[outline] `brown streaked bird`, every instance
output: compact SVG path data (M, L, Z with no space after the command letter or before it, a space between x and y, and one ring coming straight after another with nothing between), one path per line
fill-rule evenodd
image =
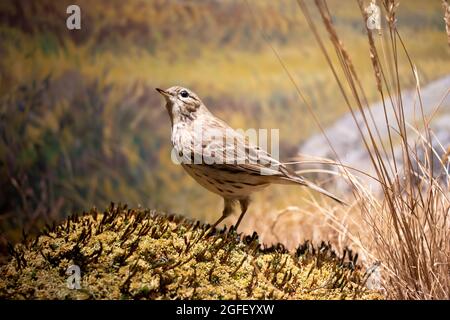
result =
M344 202L332 194L300 176L272 157L269 153L250 143L246 137L233 129L224 122L213 115L194 92L179 86L175 86L166 90L156 89L166 99L166 108L169 114L172 128L171 138L175 153L183 168L202 186L208 190L221 196L224 200L224 208L221 217L211 226L214 228L233 212L233 203L240 202L241 213L235 226L236 230L248 208L251 194L273 184L295 184L308 187L325 195L344 205Z

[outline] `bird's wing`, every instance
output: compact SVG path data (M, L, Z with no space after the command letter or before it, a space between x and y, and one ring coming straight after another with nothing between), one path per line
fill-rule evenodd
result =
M276 159L271 156L268 152L251 143L247 137L233 129L220 119L213 117L208 117L203 120L202 140L201 140L202 146L194 147L194 154L201 150L204 163L216 167L214 168L230 171L240 171L255 175L278 177L295 180L296 183L304 184L303 179L294 172L290 170Z

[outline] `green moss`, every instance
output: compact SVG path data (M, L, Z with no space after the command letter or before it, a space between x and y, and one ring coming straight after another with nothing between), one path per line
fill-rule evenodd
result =
M178 298L215 299L382 299L379 293L367 290L364 286L364 273L356 263L356 258L349 251L344 254L345 259L336 255L328 244L323 243L316 249L307 242L301 245L295 253L290 253L281 245L261 248L256 234L242 238L233 229L217 231L205 236L209 226L174 216L168 216L141 209L128 209L124 206L111 205L103 214L96 209L79 216L74 215L59 225L48 229L35 239L29 240L10 248L12 258L0 268L0 297L11 299L170 299ZM74 264L81 268L81 290L69 289L66 284L67 268Z

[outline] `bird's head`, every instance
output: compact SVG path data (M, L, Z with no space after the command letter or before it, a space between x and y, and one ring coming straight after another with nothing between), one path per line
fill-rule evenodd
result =
M166 99L166 108L173 123L180 121L191 121L198 117L201 112L207 111L203 103L200 99L195 93L188 89L178 86L174 86L165 90L157 88L155 89Z

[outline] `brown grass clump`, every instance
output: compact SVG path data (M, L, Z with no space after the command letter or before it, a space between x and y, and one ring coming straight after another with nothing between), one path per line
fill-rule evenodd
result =
M338 159L336 165L341 168L341 175L349 181L356 199L355 208L361 212L365 230L360 227L359 236L350 238L372 259L380 261L382 266L383 284L389 297L397 299L450 299L450 216L450 177L446 162L446 150L437 140L430 127L433 116L441 106L437 105L431 117L425 115L421 96L419 74L397 28L396 14L399 3L393 0L382 1L386 28L380 31L380 46L376 45L375 34L367 28L368 39L374 75L374 85L384 106L385 122L388 138L383 140L368 108L365 91L361 85L349 54L345 49L332 20L325 1L316 0L315 4L322 18L322 22L337 55L338 63L333 63L306 5L299 0L299 4L327 60L357 127L373 168L373 179L381 188L382 198L372 192L367 185L362 183L357 168L346 168ZM418 115L415 123L407 123L401 92L403 80L399 77L398 64L402 57L410 64L411 74L416 84L417 99L415 108ZM362 1L358 1L362 16L366 18ZM358 122L356 115L359 111L363 120ZM393 118L388 117L389 110L394 114ZM348 232L344 226L341 232ZM381 46L382 55L378 54Z
M315 248L307 242L297 248L295 254L290 253L281 245L261 248L256 233L241 239L234 230L222 230L205 237L209 226L174 216L161 215L149 210L129 209L124 206L111 205L103 214L95 209L80 216L74 215L58 226L51 227L36 239L24 240L21 244L10 248L12 259L0 269L0 297L4 299L230 299L381 299L382 295L365 287L365 283L371 274L365 273L357 263L358 256L347 249L341 257L335 254L330 245L324 243ZM81 290L68 289L66 271L70 265L78 265L81 270Z

